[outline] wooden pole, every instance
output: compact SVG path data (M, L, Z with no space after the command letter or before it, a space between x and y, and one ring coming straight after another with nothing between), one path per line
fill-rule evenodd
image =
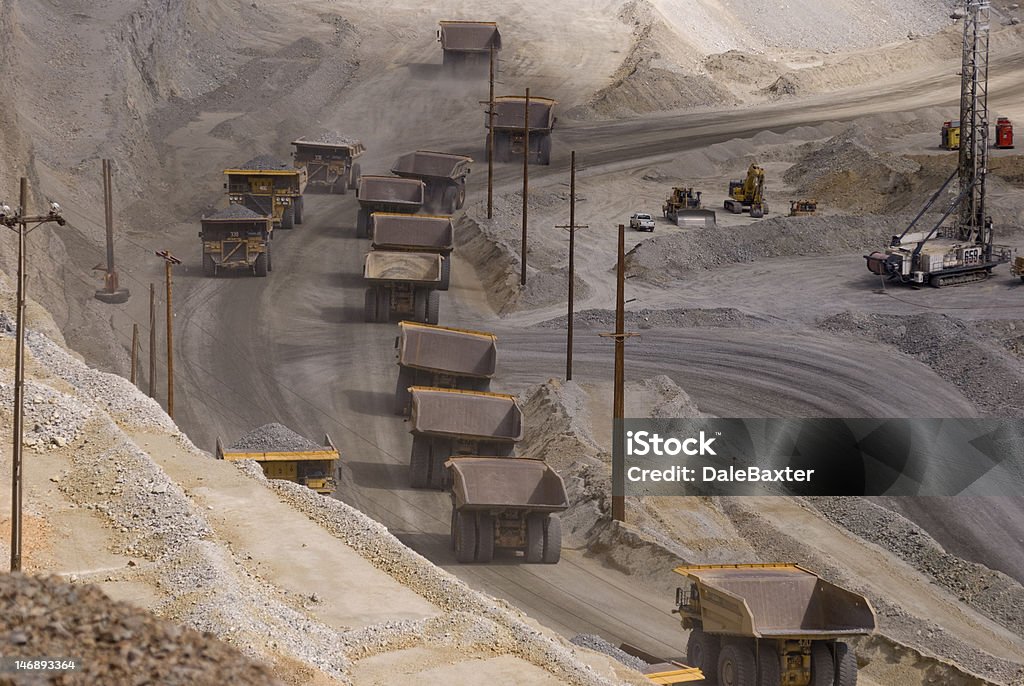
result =
M173 366L173 335L172 302L172 262L168 260L165 264L166 296L166 322L167 332L166 336L167 346L167 412L169 417L173 420L174 414Z
M131 327L131 381L133 386L136 381L136 372L138 368L138 356L136 353L138 350L138 325L134 323Z
M613 418L615 448L612 469L613 490L612 505L612 517L614 521L625 522L625 503L624 499L625 475L624 462L625 462L622 425L624 417L624 345L625 341L624 320L624 224L619 224L618 229L618 257L616 273L617 288L616 293L616 315L614 379ZM615 495L616 490L620 495Z
M20 572L22 568L22 530L23 436L24 368L24 354L26 319L26 240L27 226L24 220L27 211L28 199L28 181L26 177L20 177L20 216L17 227L18 235L18 264L17 281L15 375L12 460L12 504L10 568L12 572Z
M528 181L530 128L529 121L530 88L526 88L524 106L524 140L523 163L523 192L522 225L521 266L520 285L525 286L527 282L527 238L528 216Z
M149 327L149 365L148 394L150 398L154 397L155 381L156 333L155 332L156 323L155 306L155 285L151 283L150 288Z
M488 138L487 151L488 173L487 210L487 216L490 220L493 215L493 169L494 147L494 118L495 114L494 110L495 106L494 97L494 78L495 58L494 43L492 38L489 51L489 94L488 117Z
M574 240L576 224L575 219L575 175L576 169L575 152L574 149L571 153L570 180L570 214L569 229L570 235L569 244L568 301L567 330L566 381L572 380L574 308Z

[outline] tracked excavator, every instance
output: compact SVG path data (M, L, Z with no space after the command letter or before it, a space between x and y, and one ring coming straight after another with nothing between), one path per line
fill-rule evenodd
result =
M763 168L752 162L744 180L734 180L729 183L729 198L725 200L724 205L725 209L735 214L739 214L745 211L749 211L751 218L760 218L768 214L768 205L764 198L765 174Z
M1015 256L1011 247L994 244L994 226L986 211L986 182L989 128L987 104L990 0L967 0L964 21L959 154L958 168L929 199L903 233L893 237L888 248L865 256L870 272L904 283L937 287L987 280L995 266L1009 261ZM955 197L948 205L939 219L930 229L917 229L920 220L955 180Z

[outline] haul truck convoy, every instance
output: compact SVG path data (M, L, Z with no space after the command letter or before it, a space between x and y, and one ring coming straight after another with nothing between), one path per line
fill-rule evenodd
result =
M493 160L500 162L509 162L522 157L526 143L525 138L524 114L526 105L524 96L502 96L494 99L494 149ZM554 115L555 100L539 97L531 97L529 105L529 163L550 164L551 146L551 133L556 122ZM490 129L490 115L485 115L485 127Z
M451 489L452 507L451 530L452 545L458 562L491 562L495 548L523 550L525 562L554 564L560 560L561 540L561 525L558 513L568 508L568 498L562 478L541 459L462 456L449 459L444 465L451 471Z
M291 143L296 148L293 153L294 167L307 169L309 185L325 188L330 193L346 194L349 189L355 190L360 176L360 165L355 161L365 150L363 144L357 140L334 135L325 135L315 140L300 138Z
M451 457L460 455L506 457L513 455L515 445L523 436L522 412L514 396L494 393L432 388L414 386L409 389L411 397L410 430L413 436L410 464L410 485L414 488L444 489L449 482L444 463Z
M397 360L399 371L395 394L395 413L401 415L408 414L411 401L410 387L416 386L489 392L491 379L495 375L497 353L496 336L488 333L421 324L402 320L399 324L399 335L396 339Z
M405 178L417 179L425 182L425 196L424 211L449 215L463 207L466 195L465 190L466 178L470 172L471 157L455 154L420 150L407 154L398 158L391 170L394 175Z
M356 233L359 238L368 238L371 230L371 214L376 212L414 214L421 210L425 200L425 185L421 180L384 176L360 176L357 186L357 196L360 206L357 218Z
M241 205L262 215L271 217L275 228L290 229L303 222L303 195L307 182L307 173L305 167L297 168L269 156L257 156L239 167L223 170L228 179L225 185L230 203Z
M372 250L422 252L436 253L442 257L441 280L439 290L448 291L450 281L451 255L454 245L454 231L450 216L414 215L376 212L371 215L372 235Z
M305 445L299 450L287 449L294 446L282 445L269 445L267 450L248 448L223 448L220 438L216 440L216 458L230 461L253 460L259 463L267 479L281 479L301 484L321 494L330 495L336 491L339 454L329 435L325 435L323 446L318 448L314 445Z
M204 276L216 276L220 270L250 270L258 277L265 277L272 268L270 247L273 225L271 218L256 213L241 205L233 205L201 220L201 230L199 234L203 247L202 263Z
M792 564L682 565L673 571L690 580L689 589L677 588L675 612L680 615L683 628L691 631L687 647L687 663L700 669L709 681L716 681L723 686L856 686L857 662L853 651L840 639L873 633L876 625L875 614L867 598L827 582L812 572Z
M440 287L442 283L443 258L439 253L422 252L371 250L366 256L364 266L364 278L368 285L365 295L364 312L366 322L387 322L395 315L425 323L436 324L439 316Z

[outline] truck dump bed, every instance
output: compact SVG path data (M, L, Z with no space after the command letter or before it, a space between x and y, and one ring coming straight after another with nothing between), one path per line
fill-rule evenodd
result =
M398 360L401 365L456 375L490 378L494 375L496 368L496 335L404 321L399 323Z
M518 458L477 457L456 457L448 460L445 464L452 474L452 496L457 510L524 509L537 512L559 512L568 508L568 499L563 480L554 470L541 460Z
M291 142L296 149L295 155L296 161L300 162L318 157L329 159L349 159L358 157L365 151L365 147L360 140L336 136L325 135L317 139L308 139L301 137Z
M496 22L454 21L440 21L439 38L443 50L459 52L489 52L492 42L496 51L501 49L501 39Z
M401 209L415 211L424 203L424 184L421 180L386 176L372 176L364 175L358 180L357 197L361 205L369 209L373 209L377 206L394 206Z
M454 230L449 216L414 215L395 213L374 213L372 244L375 249L396 250L413 250L448 253L452 250L454 241Z
M522 412L513 396L493 393L438 389L416 386L410 389L412 400L411 423L413 432L440 435L470 437L492 441L515 442L522 439L523 431Z
M437 253L374 250L367 254L364 266L364 278L370 281L387 282L397 281L440 284L442 276L441 269L442 256Z
M525 96L503 96L495 98L495 129L504 129L523 130L524 122ZM541 97L530 97L529 123L531 131L546 131L552 129L554 125L554 106L558 103L554 100ZM489 126L489 117L485 117L485 126Z
M866 598L823 580L814 573L792 564L722 565L680 566L673 571L687 577L697 585L704 631L762 638L795 638L807 639L867 634L875 629L875 613Z
M399 177L427 179L433 178L456 179L467 176L473 159L464 155L420 150L400 156L393 166L391 172Z

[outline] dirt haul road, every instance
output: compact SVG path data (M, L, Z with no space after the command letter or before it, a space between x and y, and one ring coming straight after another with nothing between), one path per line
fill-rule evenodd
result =
M409 545L480 589L511 600L540 621L567 634L588 632L640 645L653 653L682 654L682 634L669 612L671 598L648 595L623 575L576 551L567 551L558 567L526 566L512 561L485 566L456 566L448 547L448 496L407 489L408 427L390 413L395 374L393 351L395 326L363 324L361 263L367 244L354 237L355 202L352 197L308 196L305 223L292 232L281 232L273 243L274 271L269 279L244 278L203 279L194 268L177 276L177 337L183 353L177 365L177 419L197 444L210 449L217 434L231 441L255 426L276 420L312 437L328 430L344 455L345 471L340 496L385 524ZM708 411L721 415L818 414L843 416L972 415L973 407L954 389L921 366L909 394L888 394L864 383L866 373L879 365L877 348L849 343L826 349L820 341L777 335L756 339L738 330L730 340L717 331L660 332L648 350L651 370L662 370L666 359L675 360L683 380ZM957 94L943 79L895 85L882 96L878 88L754 111L709 112L611 124L576 124L557 134L555 162L550 169L532 171L536 180L564 172L569 146L606 168L642 166L679 151L761 131L856 117L866 113L953 102ZM520 332L501 343L500 373L503 383L516 382L511 389L560 373L561 336L553 332ZM441 322L502 331L503 325L484 307L481 286L456 255L452 289L442 299ZM481 157L482 128L466 131L446 129L429 137L396 137L372 150L362 160L366 173L387 169L396 154L428 144ZM218 141L194 126L175 151L179 161L198 166ZM582 374L607 375L610 354L595 340L581 342ZM1002 97L1024 92L1020 56L1004 63L998 78L1018 85L1001 91ZM498 168L499 183L512 190L519 172L511 166ZM470 190L479 198L484 167L478 162ZM196 248L194 237L181 241L181 253L190 255ZM413 119L436 114L411 109L403 115ZM434 89L418 86L412 94L426 96ZM757 379L750 369L759 367L769 372ZM389 130L402 131L402 122L389 122ZM423 123L410 121L408 130L416 131ZM391 116L399 116L403 108L390 108ZM473 95L464 107L475 107Z

